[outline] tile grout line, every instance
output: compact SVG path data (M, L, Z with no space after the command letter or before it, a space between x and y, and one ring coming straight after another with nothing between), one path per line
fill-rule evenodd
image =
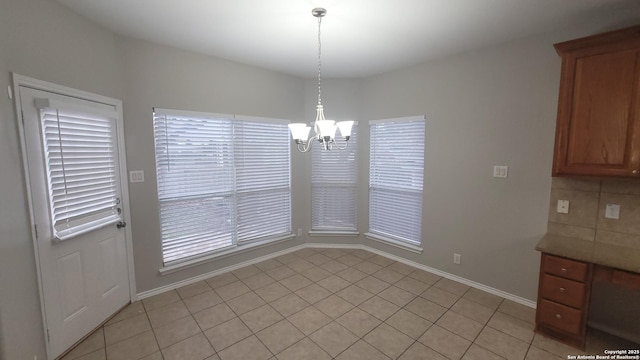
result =
M214 287L206 280L216 278L214 277L202 280L207 286L208 290L185 298L175 289L180 302L186 306L185 300L209 291L220 298L221 302L230 309L235 316L234 318L238 318L245 327L249 328L251 335L256 337L260 343L268 350L272 357L278 356L257 336L257 333L250 329L240 316L247 312L240 313L228 305L235 299L246 294L252 294L261 300L266 305L278 314L282 319L266 327L266 329L280 321L285 320L298 331L300 331L304 336L286 347L278 351L279 354L307 339L318 346L325 354L327 351L309 337L329 324L334 323L339 326L345 327L337 321L343 316L356 309L359 310L381 322L361 336L356 335L351 329L345 328L349 333L355 336L355 341L335 356L337 357L352 347L361 340L376 350L386 355L375 345L368 343L364 338L384 324L388 326L399 333L409 337L411 341L407 347L397 356L400 357L405 353L413 346L418 343L424 346L418 339L422 336L434 325L448 312L451 311L467 319L478 321L470 318L451 309L454 305L463 299L477 305L487 307L482 303L465 297L471 291L472 287L467 288L460 296L436 285L440 281L444 278L435 274L433 275L439 279L433 282L424 282L411 276L421 270L403 263L382 257L387 261L382 261L376 262L376 257L381 255L375 255L364 258L353 254L353 251L347 252L342 249L334 249L339 253L335 253L330 256L325 255L322 251L316 251L313 253L305 253L304 257L294 252L282 256L297 256L296 260L289 260L285 263L277 260L278 257L266 260L267 261L274 260L286 268L292 271L292 274L281 279L277 280L268 274L267 271L253 264L260 271L250 276L246 276L241 279L231 271L228 273L234 276L235 280L224 285ZM337 298L347 302L351 307L349 310L334 319L329 315L330 322L322 326L318 329L308 335L303 332L294 324L288 319L292 316L312 306L315 308L315 303L309 302L302 298L308 305L293 314L285 316L273 307L274 302L286 296L293 295L300 297L296 292L313 285L319 286L323 289L327 290L331 296L335 295ZM426 319L431 325L421 332L420 336L414 338L387 322L402 310L407 311L413 316L423 319L422 316L416 314L405 307L419 298L442 307L445 311L432 322ZM411 294L411 300L400 306L394 302L390 302L399 308L382 320L379 319L360 307L365 302L375 297L378 297L387 301L381 294L391 288L391 286ZM282 285L281 281L288 278L297 275L311 282L295 291L285 286L288 292L268 302L259 295L256 291L269 285L275 283ZM456 297L456 299L450 306L443 306L424 297L423 294L431 288L434 288ZM247 287L250 291L226 300L222 298L217 291L222 287L230 284L237 281ZM340 292L352 286L372 294L372 296L356 305L344 298L345 294L338 295ZM510 315L499 310L505 300L503 297L496 308L493 311L478 333L471 342L470 346L461 354L464 357L483 331L488 327L503 334L510 335L488 325L492 318L499 312L506 315ZM324 288L319 282L332 276L334 276L348 283L348 285L335 292L331 290ZM370 291L357 284L357 283L367 278L371 278L388 285L380 291ZM274 282L265 285L249 287L245 281L251 277L260 275L265 275ZM386 269L395 272L401 276L399 279L391 283L374 276L377 273ZM309 278L302 273L311 269L320 269L326 271L328 275L316 281ZM363 271L361 271L357 266L365 262L381 267L371 273ZM396 285L407 278L421 284L417 287L409 282L404 284L414 290L410 291ZM289 266L289 265L302 259L312 265L311 267L295 266L303 271L299 271ZM325 256L330 260L317 264L307 259L318 254ZM205 334L200 324L196 321L200 333L193 336L203 334L212 348L215 356L219 356L219 353ZM333 269L330 271L321 266L331 261L336 262L346 268L336 271L334 271L342 266L328 266ZM156 334L156 330L151 326L152 333L160 354L163 357ZM360 272L354 277L342 273L350 270L354 270ZM151 322L147 308L142 301L142 308L144 309L147 321ZM407 273L399 267L399 264L412 268L413 270ZM104 331L105 324L103 327L103 336L105 356L106 358L106 334ZM249 337L245 337L225 347L226 349ZM343 259L345 262L337 260L347 256L356 257L357 259ZM356 281L348 280L342 276L348 276L351 280L360 277L362 275L366 275ZM189 314L195 321L194 314L191 309L187 308ZM532 341L530 340L525 357L532 347ZM204 311L212 306L208 306L198 311ZM421 286L429 285L421 291ZM185 316L172 321L176 321L185 318ZM419 295L414 292L415 289L418 289ZM236 271L245 268L245 267L234 270ZM439 352L431 348L429 348L437 353ZM183 339L175 343L186 340L187 339ZM326 297L315 302L324 300ZM165 306L171 305L167 303ZM517 316L513 318L519 319ZM326 316L322 311L319 311ZM518 338L513 338L522 341ZM486 350L492 353L490 350Z
M277 353L280 354L290 348L291 348L300 342L306 339L307 339L317 346L317 347L331 358L333 359L334 357L327 353L325 349L324 349L318 344L310 338L310 334L311 335L319 330L335 321L336 320L333 320L327 324L324 325L317 329L313 332L308 335L306 334L294 324L289 321L288 318L310 307L314 307L314 308L322 313L319 309L315 308L314 304L311 303L303 299L306 302L310 305L286 317L275 309L274 310L278 313L290 324L297 330L304 335L303 338L302 338L286 347L279 352ZM306 279L313 282L310 286L314 284L317 284L317 282L310 279L306 277L302 274L292 269L293 271L302 276ZM290 294L286 294L278 298L271 301L271 302L276 301ZM295 292L290 290L290 289L285 286L286 289L290 291L290 293L295 295L298 296ZM273 351L272 353L273 357L277 358L277 354L273 354ZM324 289L329 291L333 296L334 293L330 291L332 290ZM316 267L320 268L319 264L313 266ZM325 268L324 270L334 275L334 273L329 272ZM291 269L287 264L283 265L286 266ZM276 282L280 283L282 285L277 279ZM317 285L322 288L324 288L320 285ZM327 315L323 313L326 317ZM315 252L318 253L320 252Z
M364 341L366 343L378 351L386 356L386 354L380 349L376 347L376 345L367 342L364 338L369 334L384 324L388 326L410 338L407 334L403 333L401 330L396 328L391 325L386 323L386 321L402 310L408 311L415 316L421 317L406 309L405 310L406 305L410 303L420 296L415 294L411 293L413 296L412 300L403 306L398 308L395 312L388 316L385 320L381 320L376 317L365 310L360 308L359 305L355 306L355 307L382 322L370 330L355 342L342 352L346 351L352 346L360 340ZM373 296L372 298L379 295L382 292L388 289L392 286L395 286L396 283L405 278L410 276L409 275L415 271L412 272L404 276L396 282L389 284L389 286ZM415 343L419 341L416 339L412 339L413 341L399 356L399 357ZM393 265L393 263L387 266L380 269L378 271L382 270L389 267ZM429 330L426 329L421 336ZM386 283L384 280L376 278L377 279ZM429 328L435 324L434 321ZM397 306L397 304L389 302ZM381 298L384 300L389 301L383 298ZM432 284L429 288L434 285ZM420 281L415 279L413 280ZM405 291L407 290L401 289ZM424 319L428 321L430 320ZM353 334L357 336L359 335ZM354 283L351 284L355 285ZM374 274L370 275L371 276ZM362 289L365 290L367 289Z
M257 335L248 325L241 317L241 315L236 312L227 302L225 299L216 292L214 287L214 292L219 296L224 304L235 314L238 319L251 333L252 334L239 340L231 344L230 344L223 349L219 351L223 351L253 336L254 337L267 349L272 356L272 357L275 356L267 346L262 341ZM264 301L259 295L255 294L255 292L250 288L239 278L234 274L233 274L238 280L240 282L245 286L250 289L250 292L252 292L257 296ZM230 319L215 326L210 329L212 329L229 321L230 321L234 319ZM240 295L230 299L228 300L232 300L239 297L245 295L243 294ZM218 355L218 351L213 346L213 344L211 344L214 349L214 352L215 350ZM232 282L222 286L226 286L231 284L234 282ZM269 276L265 271L264 273L268 276ZM267 304L268 306L268 304L265 300L265 304ZM218 357L220 357L219 354ZM252 311L254 310L249 310Z
M487 349L481 345L476 343L476 341L482 333L486 327L493 328L489 326L489 323L493 317L497 313L500 306L504 301L505 299L503 298L498 306L494 311L491 316L483 326L476 336L474 338L469 347L465 352L462 357L463 358L469 350L471 346L475 344L480 347L486 350L495 355L504 359L504 357L494 352L489 349ZM522 360L527 357L526 356L526 352L525 351L525 356ZM493 330L499 331L501 331L497 329ZM465 316L463 315L461 314L461 316Z
M146 306L145 308L143 303L143 306L145 310L145 316L147 317L147 321L148 321L156 344L158 348L158 351L163 359L164 359L164 355L162 354L162 350L158 341L156 333L152 325L147 311L146 310ZM150 355L152 354L147 354ZM146 356L148 355L143 355Z
M257 333L252 330L241 317L241 314L237 313L232 307L228 305L227 301L225 300L218 294L225 304L227 306L228 306L231 310L242 323L251 333L251 335L239 340L232 344L228 345L225 349L221 349L221 351L231 347L248 338L252 336L255 336L258 341L265 347L273 357L277 356L269 348L257 335ZM283 320L287 320L287 322L289 322L286 317L285 317L270 305L270 302L266 302L263 298L256 294L254 289L252 289L242 281L244 279L241 279L236 276L241 283L249 288L250 291L248 292L228 300L232 300L250 292L252 293L265 302L265 305L269 305L271 309L272 309L281 316L283 317ZM274 282L278 283L281 285L280 281L275 279L270 276L266 272L259 268L258 268L261 272L270 278L274 280ZM283 266L285 266L298 274L300 274L285 264L281 262L279 261L278 261ZM272 301L272 302L282 298L283 297L289 295L287 294L284 295L279 297L273 300ZM294 345L296 343L292 344L288 347L282 350L281 352ZM265 329L267 328L274 325L275 323L266 327ZM273 258L276 262L278 258ZM290 291L291 290L287 288L290 292L291 293L295 293ZM255 310L255 309L247 311L247 312ZM215 353L218 354L217 350L213 349L217 352ZM268 284L264 286L263 287L270 285ZM214 291L215 293L215 289L211 289ZM300 341L304 339L304 336L303 339L298 340ZM264 306L263 304L259 307ZM295 327L296 326L292 324L292 326L294 326ZM261 331L264 330L264 329L259 330ZM298 331L300 331L299 328ZM276 322L277 323L280 321Z

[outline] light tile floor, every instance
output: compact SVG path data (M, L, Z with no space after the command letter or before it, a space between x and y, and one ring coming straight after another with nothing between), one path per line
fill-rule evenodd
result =
M386 359L541 360L566 359L569 354L581 354L578 350L533 333L535 310L519 304L363 250L323 249L305 249L256 264L130 304L66 355L63 360L215 360L261 360ZM601 354L603 349L634 348L639 346L605 334L591 332L586 354Z

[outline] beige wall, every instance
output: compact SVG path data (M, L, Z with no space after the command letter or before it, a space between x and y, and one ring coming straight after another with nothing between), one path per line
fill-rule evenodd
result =
M548 38L535 37L500 46L483 49L364 79L362 86L362 120L426 114L425 165L422 233L423 253L419 255L367 240L366 244L412 260L531 300L535 299L537 279L538 255L533 248L546 229L547 210L558 82L559 61ZM505 180L492 178L492 165L509 165L509 177ZM367 196L362 193L359 203L361 222L366 224ZM366 182L368 157L365 151L360 161L363 166ZM455 265L452 261L454 252L462 255L461 265Z
M359 169L358 228L361 234L357 239L347 238L347 242L364 244L455 275L534 301L537 293L539 253L534 250L535 245L546 232L551 181L550 171L552 158L560 68L560 60L553 47L554 43L637 23L639 15L625 7L618 12L585 15L584 20L562 30L468 52L364 79L334 80L323 87L323 100L328 116L340 121L354 115L360 123ZM425 169L422 232L423 254L416 254L366 239L362 234L368 230L368 120L426 114ZM308 81L307 86L306 112L313 111L316 98L315 83ZM492 178L492 165L509 165L509 177L505 180ZM333 242L329 237L311 237L308 242ZM462 262L459 266L452 263L453 253L462 254ZM348 99L358 107L343 108L340 99ZM324 100L328 95L333 95L334 105ZM309 187L304 200L311 199ZM632 8L640 10L639 4L630 4Z
M300 238L221 259L164 276L157 271L162 267L159 215L156 181L152 115L153 107L279 118L295 120L302 117L304 101L303 80L294 77L197 54L127 38L119 38L117 43L123 73L126 79L124 101L125 135L127 150L127 165L130 170L145 170L145 183L129 184L135 267L138 293L154 289L302 243ZM304 159L293 156L292 161L292 177L293 199L297 198L304 181L297 170L304 165ZM292 208L294 226L302 220L300 207L305 205L294 201Z

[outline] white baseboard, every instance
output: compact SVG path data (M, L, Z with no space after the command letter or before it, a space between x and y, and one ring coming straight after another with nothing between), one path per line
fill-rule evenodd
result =
M243 267L257 263L289 253L303 249L307 247L305 244L302 244L266 255L236 264L203 274L187 279L139 293L137 295L137 299L140 300L178 288L198 282L212 277L236 270Z
M316 248L337 249L365 249L367 248L360 244L340 244L320 243L306 243L304 244L306 248Z
M536 302L522 297L517 296L512 294L474 281L455 275L400 257L379 250L364 246L364 250L366 250L391 259L405 264L434 274L469 286L504 298L526 306L532 308L536 308Z
M385 252L365 245L357 244L334 244L312 243L307 243L305 247L316 248L340 248L359 249L371 252L376 254L405 264L434 274L451 280L456 281L477 289L496 295L515 302L532 308L536 308L536 302L506 292L465 278L442 271L401 257L390 254Z
M210 272L174 283L136 294L139 300L187 285L191 284L228 272L250 265L306 248L324 248L347 249L358 249L368 251L376 254L405 264L469 286L504 298L531 308L536 308L536 302L506 292L465 278L442 271L377 249L361 244L340 244L318 243L306 243L260 257Z

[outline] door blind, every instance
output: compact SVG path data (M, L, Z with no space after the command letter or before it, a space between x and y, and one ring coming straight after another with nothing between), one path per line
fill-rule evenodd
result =
M80 109L49 102L47 99L37 99L36 104L40 111L49 195L50 211L54 236L58 239L65 240L100 227L116 222L120 219L117 210L119 193L117 181L117 145L115 135L115 111L104 111L104 109Z
M425 124L423 116L407 118L372 121L370 125L370 167L369 190L369 232L398 241L419 245L421 241L422 207L424 162L424 146Z
M315 142L312 151L312 230L321 231L356 231L356 196L357 174L357 125L354 125L348 147L344 150L337 150L325 151L319 142Z

